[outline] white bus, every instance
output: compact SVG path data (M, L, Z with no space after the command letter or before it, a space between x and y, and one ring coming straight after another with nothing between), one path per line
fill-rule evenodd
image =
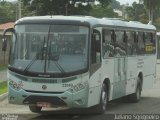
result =
M56 107L77 108L92 108L100 113L104 113L107 105L109 101L125 96L126 96L133 102L139 102L141 95L142 88L149 88L153 85L156 75L156 28L152 25L144 24L132 21L129 22L118 19L101 18L97 18L86 16L41 16L39 17L29 17L23 18L17 21L14 29L10 28L4 32L4 42L3 50L7 49L6 48L5 32L13 32L13 38L9 58L8 74L9 86L8 99L10 104L29 105L31 112L40 112L43 107Z

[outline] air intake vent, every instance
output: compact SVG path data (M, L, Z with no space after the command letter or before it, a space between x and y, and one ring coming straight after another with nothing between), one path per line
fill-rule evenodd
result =
M66 106L66 103L64 101L57 97L43 96L30 96L26 98L23 102L23 103L36 104L38 102L48 102L54 104L52 105Z
M36 78L32 79L32 82L39 83L66 83L74 80L78 78L76 77L70 77L72 78L59 79L40 79Z
M48 79L32 79L32 82L39 83L58 83L58 80Z

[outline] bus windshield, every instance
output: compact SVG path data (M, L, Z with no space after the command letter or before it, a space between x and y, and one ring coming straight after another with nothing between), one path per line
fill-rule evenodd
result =
M11 49L10 60L9 62L10 66L16 69L24 71L46 73L64 73L73 72L85 69L87 68L88 45L89 33L89 28L84 26L68 25L57 25L28 24L24 25L16 25L15 29L16 31L16 36L13 37L13 43Z

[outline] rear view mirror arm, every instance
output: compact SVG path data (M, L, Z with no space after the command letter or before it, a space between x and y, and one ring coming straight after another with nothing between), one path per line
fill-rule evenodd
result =
M13 28L9 28L3 31L2 40L2 51L4 51L5 52L7 48L7 43L6 34L7 32L11 32L11 33L15 34L15 29Z

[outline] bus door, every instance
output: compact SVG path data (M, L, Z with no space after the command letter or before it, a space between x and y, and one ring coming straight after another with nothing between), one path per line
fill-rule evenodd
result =
M113 99L116 98L123 96L126 94L126 80L127 70L127 66L126 66L127 64L126 49L125 35L125 32L123 31L115 31L115 35L114 50L115 51L114 54L115 58L114 56L114 78L113 95Z

